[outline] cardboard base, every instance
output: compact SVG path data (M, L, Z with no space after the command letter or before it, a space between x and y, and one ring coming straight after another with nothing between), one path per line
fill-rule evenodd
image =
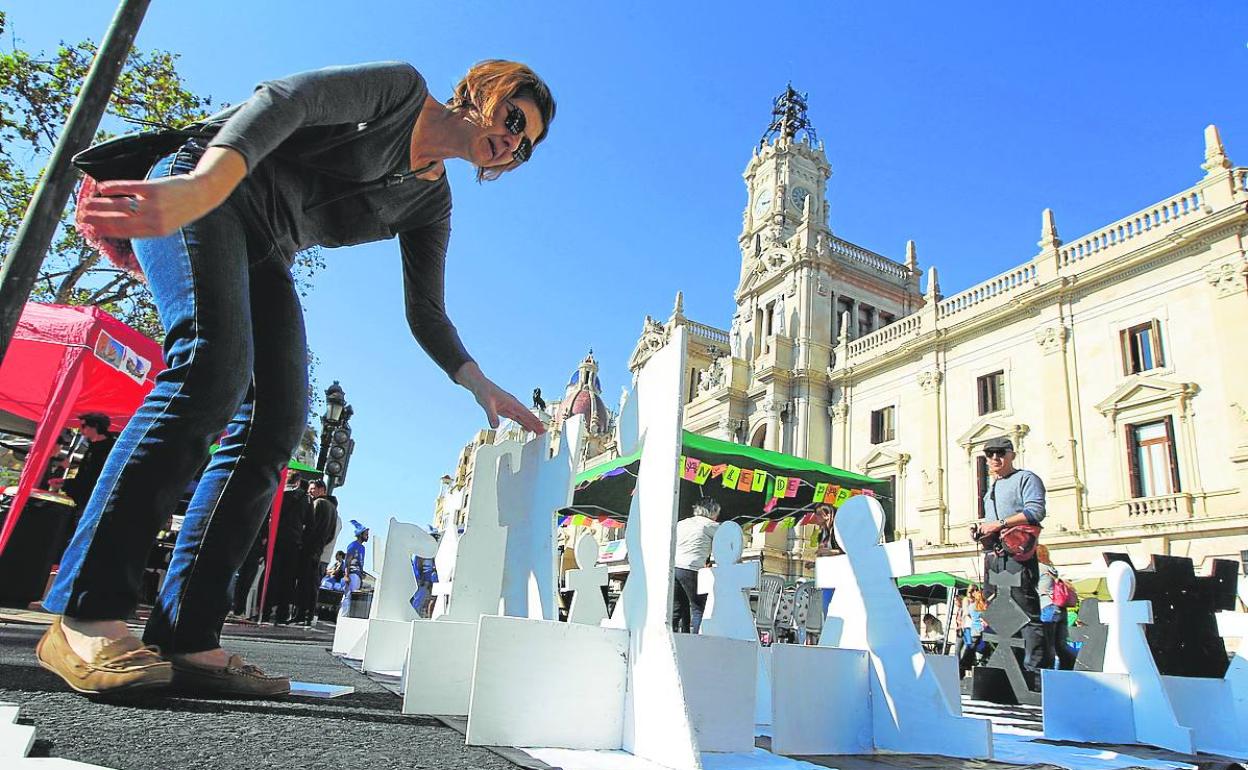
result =
M687 634L675 634L677 659L689 714L702 752L750 753L754 748L755 701L758 660L758 642L718 637Z
M939 682L947 704L951 713L955 715L962 715L960 682L961 676L958 659L951 655L925 654L925 659L928 666L935 674Z
M1042 674L1044 735L1046 739L1099 743L1128 744L1136 743L1136 739L1129 680L1125 674L1109 674L1094 672L1044 670Z
M1237 716L1231 685L1225 679L1162 676L1163 683L1179 723L1190 728L1197 751L1243 758L1248 756L1248 724L1239 723Z
M411 714L454 716L468 716L471 694L473 670L476 653L478 623L437 620L420 620L409 623L408 657L404 672L402 713Z
M868 754L874 751L869 694L869 659L866 651L790 645L771 645L773 687L772 696L772 752L792 756L851 754Z
M362 669L366 672L399 676L408 657L408 648L410 640L410 623L414 621L373 619L368 621L367 635L362 662Z
M369 622L366 618L351 618L340 615L337 619L332 649L332 653L354 660L362 660L364 656Z
M552 621L493 616L481 617L466 739L469 744L607 750L621 748L627 667L628 635L626 631ZM547 706L560 703L575 704L575 717L558 708Z
M772 663L772 650L775 645L765 646L760 644L757 648L757 667L756 680L755 725L770 725L772 721L772 692L773 686Z

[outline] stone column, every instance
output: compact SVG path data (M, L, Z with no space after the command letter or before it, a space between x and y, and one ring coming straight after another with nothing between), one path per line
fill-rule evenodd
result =
M935 545L944 544L947 540L946 532L947 506L945 500L945 469L942 390L943 373L938 363L934 362L919 372L916 378L922 392L920 399L920 413L917 418L919 429L919 448L916 454L920 467L921 492L917 507L919 515L918 525L920 545L925 541Z
M1070 332L1059 316L1035 331L1035 338L1041 352L1041 361L1036 370L1044 383L1042 401L1043 427L1033 449L1046 452L1050 470L1045 479L1047 516L1045 526L1053 530L1080 531L1087 527L1083 506L1078 441L1075 426L1075 405L1071 386L1068 338Z

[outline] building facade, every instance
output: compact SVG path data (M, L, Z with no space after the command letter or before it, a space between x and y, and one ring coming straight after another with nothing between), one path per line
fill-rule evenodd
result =
M745 167L746 204L740 241L742 263L731 328L725 331L684 318L680 300L666 324L648 318L629 365L635 369L660 347L676 324L688 324L692 341L685 421L687 430L785 452L893 481L893 493L886 503L889 535L914 539L918 568L978 575L980 558L969 537L988 480L981 449L986 439L1009 435L1018 450L1016 464L1037 472L1049 488L1045 540L1067 575L1078 577L1106 550L1126 551L1141 565L1153 553L1191 556L1199 566L1216 557L1237 558L1248 548L1248 282L1248 170L1230 163L1215 127L1205 131L1205 156L1196 184L1089 234L1063 242L1052 211L1044 211L1037 252L1016 267L953 296L942 296L934 267L920 292L920 271L913 241L898 262L833 235L825 193L831 167L790 90L775 112L800 119L778 121ZM810 555L800 531L755 537L753 547L770 573L809 574Z

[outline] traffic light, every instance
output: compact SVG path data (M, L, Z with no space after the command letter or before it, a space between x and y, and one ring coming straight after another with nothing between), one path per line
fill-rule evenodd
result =
M324 438L326 447L325 454L326 460L323 468L331 487L340 487L345 484L349 462L355 443L351 436L351 426L345 421L341 425L332 427Z

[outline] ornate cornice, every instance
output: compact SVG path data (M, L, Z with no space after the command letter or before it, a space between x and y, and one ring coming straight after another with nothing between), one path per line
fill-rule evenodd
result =
M1064 325L1059 324L1035 330L1035 339L1046 355L1056 353L1065 349L1069 331Z

